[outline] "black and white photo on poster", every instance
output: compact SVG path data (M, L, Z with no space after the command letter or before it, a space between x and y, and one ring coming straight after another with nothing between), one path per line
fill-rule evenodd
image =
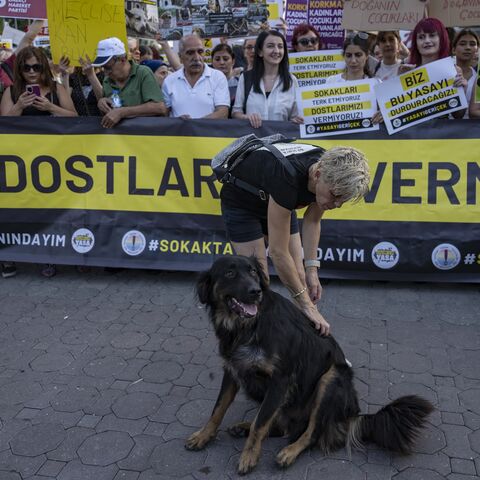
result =
M157 0L138 0L134 1L130 0L125 0L125 11L127 31L128 36L140 38L155 38L158 33L159 24L158 11L158 4Z

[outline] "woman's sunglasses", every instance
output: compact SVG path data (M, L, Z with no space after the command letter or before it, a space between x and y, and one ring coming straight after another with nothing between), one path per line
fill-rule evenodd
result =
M305 47L309 45L314 45L318 44L318 39L317 37L313 37L311 38L306 38L298 40L298 43L303 46Z
M23 71L27 73L31 71L33 71L37 73L39 73L43 70L43 66L40 64L35 64L31 65L25 64L23 66Z

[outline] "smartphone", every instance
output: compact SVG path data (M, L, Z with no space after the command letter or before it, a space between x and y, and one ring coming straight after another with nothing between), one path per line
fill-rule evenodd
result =
M36 95L37 96L41 96L41 92L40 87L38 84L30 84L26 86L26 90L28 93L32 93Z

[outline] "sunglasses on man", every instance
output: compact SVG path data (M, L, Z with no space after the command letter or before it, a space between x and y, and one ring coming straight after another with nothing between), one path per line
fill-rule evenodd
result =
M314 45L318 44L318 40L319 41L317 37L314 37L310 38L306 38L298 40L298 43L303 46L306 47L310 45Z
M31 71L38 73L42 72L43 68L44 67L40 64L35 64L31 65L27 64L24 64L23 66L23 70L26 74L27 73Z

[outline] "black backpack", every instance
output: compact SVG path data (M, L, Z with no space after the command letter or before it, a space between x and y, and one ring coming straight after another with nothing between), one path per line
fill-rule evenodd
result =
M230 183L248 192L258 196L264 201L268 200L268 194L261 189L242 180L234 176L232 172L235 167L246 158L252 152L259 149L265 149L271 152L279 162L280 161L290 175L295 177L298 173L288 159L289 156L314 150L324 151L315 145L290 143L296 139L286 137L281 134L276 134L266 137L260 138L253 134L250 134L239 138L225 148L212 159L211 166L218 180L222 183Z

